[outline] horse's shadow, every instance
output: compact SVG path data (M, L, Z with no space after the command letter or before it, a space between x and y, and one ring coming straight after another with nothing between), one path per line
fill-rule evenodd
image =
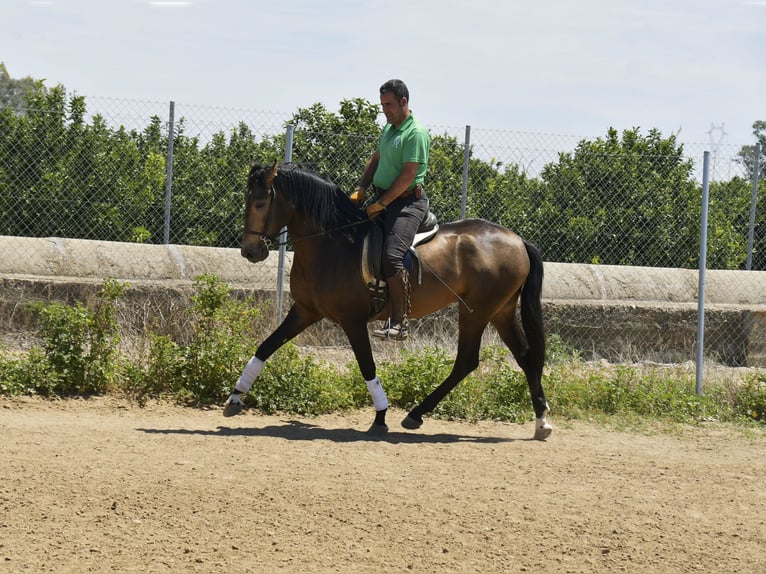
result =
M492 444L530 440L504 437L492 437L464 435L447 433L427 434L419 434L404 432L389 432L382 436L373 436L357 429L330 429L296 420L288 420L279 425L270 425L263 428L218 426L216 430L208 429L187 429L137 428L136 430L147 434L192 435L227 437L269 437L295 441L311 441L326 440L339 443L346 443L364 441L382 441L398 444L443 444L467 442L469 443Z

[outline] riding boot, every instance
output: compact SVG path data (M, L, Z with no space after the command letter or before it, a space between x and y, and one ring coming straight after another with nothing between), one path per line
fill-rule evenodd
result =
M390 319L388 325L381 329L377 329L373 331L373 336L384 339L403 340L408 337L408 316L410 301L410 285L408 273L406 269L402 269L393 276L386 279L391 307Z

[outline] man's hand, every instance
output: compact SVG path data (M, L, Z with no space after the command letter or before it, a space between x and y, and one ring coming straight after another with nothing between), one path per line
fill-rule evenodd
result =
M357 186L353 192L349 196L349 198L357 207L363 204L366 198L366 190L361 186Z
M369 219L373 220L382 215L386 208L383 204L378 201L368 206L366 210L366 213Z

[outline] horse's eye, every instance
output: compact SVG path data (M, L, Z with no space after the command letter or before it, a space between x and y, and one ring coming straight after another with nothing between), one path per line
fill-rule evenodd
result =
M256 209L260 209L264 207L265 207L267 202L264 200L256 200L258 201L254 201L253 204Z

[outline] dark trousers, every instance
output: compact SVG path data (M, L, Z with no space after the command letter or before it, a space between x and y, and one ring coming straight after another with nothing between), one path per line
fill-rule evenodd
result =
M388 205L383 215L384 231L384 243L383 270L385 277L391 277L403 268L403 259L420 225L428 213L428 203L425 193L422 193L419 198L413 194L406 197L399 197Z

